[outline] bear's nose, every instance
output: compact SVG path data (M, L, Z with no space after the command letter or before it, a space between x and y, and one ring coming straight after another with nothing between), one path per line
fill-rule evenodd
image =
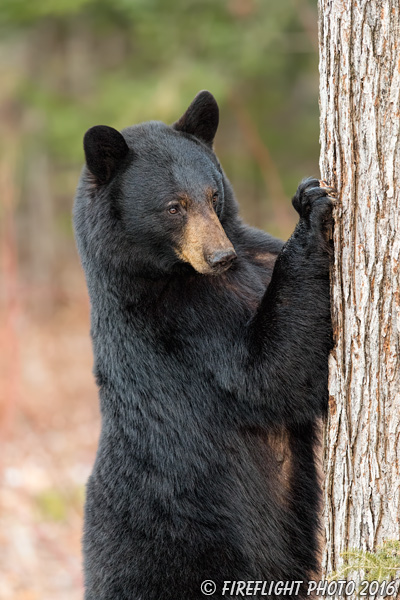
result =
M232 249L227 250L223 250L217 251L211 254L207 257L207 261L209 265L213 268L228 268L236 257L237 257L236 252Z

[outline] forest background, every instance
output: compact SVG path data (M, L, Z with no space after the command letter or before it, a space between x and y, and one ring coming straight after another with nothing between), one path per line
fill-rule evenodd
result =
M221 120L214 147L234 187L245 220L286 240L297 221L289 200L304 175L318 175L319 152L317 6L313 0L15 0L0 0L0 187L1 267L0 298L0 436L2 443L0 462L0 595L3 600L76 600L82 597L81 553L80 548L84 486L94 459L99 429L97 394L93 380L87 293L73 238L71 215L74 192L83 162L82 136L91 125L106 124L118 129L145 120L176 121L200 89L210 89L220 105Z

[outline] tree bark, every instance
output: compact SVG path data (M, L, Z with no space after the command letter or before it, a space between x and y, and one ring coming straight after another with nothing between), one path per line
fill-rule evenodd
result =
M321 177L338 189L338 202L334 212L334 234L335 258L332 273L332 315L336 345L330 357L330 413L325 431L324 450L325 485L324 490L324 527L325 545L323 568L325 576L342 565L341 552L351 548L374 551L385 540L400 539L400 286L399 282L400 262L400 11L399 0L319 0Z

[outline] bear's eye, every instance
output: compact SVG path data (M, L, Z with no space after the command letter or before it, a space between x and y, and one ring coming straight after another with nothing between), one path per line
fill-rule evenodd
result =
M213 206L217 206L216 205L218 201L219 196L218 192L216 192L213 194L212 201Z
M168 208L168 212L173 215L178 214L179 210L179 206L177 205L173 205Z

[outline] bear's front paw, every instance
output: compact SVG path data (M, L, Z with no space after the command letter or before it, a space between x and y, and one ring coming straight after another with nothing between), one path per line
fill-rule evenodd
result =
M300 216L301 220L306 221L312 228L324 233L331 229L332 221L332 209L335 202L336 193L334 189L324 182L313 178L307 178L301 182L295 195L292 200L292 204Z

